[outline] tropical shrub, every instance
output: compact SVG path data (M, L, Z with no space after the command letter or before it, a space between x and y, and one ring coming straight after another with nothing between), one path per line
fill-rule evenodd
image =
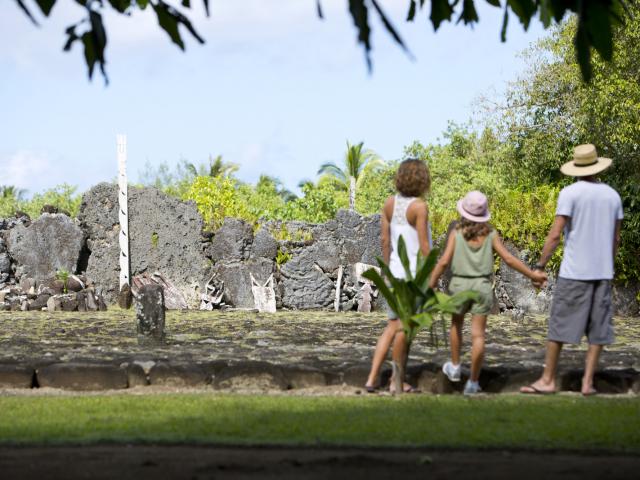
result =
M193 182L183 199L194 201L199 211L202 215L208 230L215 230L221 226L225 217L235 217L255 221L251 216L236 187L236 182L231 178L219 176L218 177L198 176Z
M283 212L282 220L296 220L314 223L322 223L334 218L339 208L348 208L348 197L346 192L335 189L334 185L328 182L319 182L319 184L307 183L302 188L303 196L294 200L287 202Z

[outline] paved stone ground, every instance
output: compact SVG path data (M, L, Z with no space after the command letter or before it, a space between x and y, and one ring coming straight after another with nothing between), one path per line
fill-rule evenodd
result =
M363 386L375 342L386 321L382 314L371 314L288 311L270 315L247 312L167 312L167 344L159 347L139 346L136 338L134 313L130 311L112 310L108 312L0 312L0 389L28 388L33 386L83 390L119 389L149 385L164 387L199 387L238 390L255 389L264 391L342 385ZM510 392L539 376L544 354L546 320L542 317L526 317L516 320L508 316L491 316L487 336L487 354L481 382L486 392ZM617 342L604 352L596 386L602 392L617 393L638 392L640 388L640 329L637 318L618 318L616 322ZM448 354L442 324L438 323L434 333L423 331L412 347L408 371L410 380L425 392L444 393L459 391L461 386L450 384L438 370ZM568 348L563 351L560 381L563 390L578 390L585 345ZM465 347L468 364L468 324ZM383 375L383 383L390 373L387 368Z

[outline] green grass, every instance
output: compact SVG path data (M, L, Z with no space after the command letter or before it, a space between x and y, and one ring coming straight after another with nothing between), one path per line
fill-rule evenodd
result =
M640 452L640 398L585 398L569 396L535 398L516 396L500 396L469 399L456 396L408 396L398 399L387 397L319 397L251 396L200 394L172 394L168 395L139 395L46 397L0 397L0 444L48 444L112 442L119 443L197 443L315 445L421 446L468 448L593 449Z

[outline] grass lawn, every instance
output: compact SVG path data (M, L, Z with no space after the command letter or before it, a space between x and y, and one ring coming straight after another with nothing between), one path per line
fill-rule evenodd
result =
M505 395L471 399L458 396L406 396L401 399L386 397L327 397L249 396L202 394L167 394L163 395L141 395L38 397L0 397L0 444L11 445L102 443L178 443L303 445L420 446L464 448L599 449L624 452L640 452L640 398L584 398L575 396L529 397Z

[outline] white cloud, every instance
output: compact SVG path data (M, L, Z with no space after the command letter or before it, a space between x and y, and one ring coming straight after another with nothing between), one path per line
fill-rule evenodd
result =
M29 193L33 193L39 190L44 186L50 186L52 180L61 176L56 170L56 163L48 152L23 150L0 158L0 169L3 173L3 184L8 185L13 185L22 189L27 189Z

